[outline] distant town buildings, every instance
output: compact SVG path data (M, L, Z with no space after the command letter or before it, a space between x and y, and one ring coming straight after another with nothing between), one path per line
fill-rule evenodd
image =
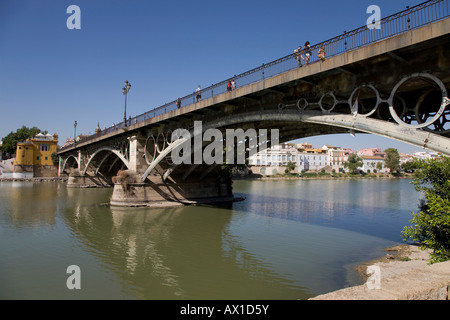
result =
M344 168L344 164L352 150L326 145L321 148L313 148L312 144L304 143L300 144L286 143L269 148L249 157L248 163L253 173L257 173L265 175L270 175L284 172L289 162L294 163L295 169L291 172L298 173L308 171L317 171L324 170L328 172L336 171L341 172Z
M249 157L248 161L248 165L252 172L256 174L269 175L280 174L284 173L290 161L295 165L295 169L290 172L294 173L298 173L311 171L316 172L324 170L329 173L333 172L345 172L344 163L348 160L348 156L352 153L356 153L362 160L363 164L361 170L368 173L384 173L390 170L384 166L387 154L377 147L373 148L360 149L355 152L348 148L337 147L329 145L325 145L320 148L314 148L311 144L305 143L298 144L288 143L284 143L259 152ZM417 152L412 155L400 153L400 164L415 159L428 159L437 157L439 154L432 152Z

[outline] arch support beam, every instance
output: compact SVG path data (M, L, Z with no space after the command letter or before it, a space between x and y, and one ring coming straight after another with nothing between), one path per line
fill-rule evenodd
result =
M394 123L370 118L362 116L355 116L338 114L322 115L316 115L304 114L302 117L302 121L310 123L314 123L328 125L337 126L364 132L381 136L396 140L430 150L441 153L450 157L450 139L427 131L414 128L410 126L401 125Z

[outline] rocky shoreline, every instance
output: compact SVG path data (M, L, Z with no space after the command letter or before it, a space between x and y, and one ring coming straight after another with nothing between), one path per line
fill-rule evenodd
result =
M311 298L309 300L449 300L450 276L450 261L442 262L433 264L429 264L430 250L421 250L418 245L404 245L398 245L385 249L388 253L384 257L359 265L355 269L366 282L362 285L346 288ZM366 273L368 266L375 266L379 268L380 282L378 288L372 288L368 285L369 279Z
M410 245L406 244L397 245L384 249L387 252L386 255L377 259L358 265L354 268L365 283L369 277L366 272L368 267L372 265L377 265L381 267L386 271L384 276L389 276L392 274L397 274L399 270L407 268L407 269L411 269L427 265L430 257L430 250L421 250L418 244L414 244Z

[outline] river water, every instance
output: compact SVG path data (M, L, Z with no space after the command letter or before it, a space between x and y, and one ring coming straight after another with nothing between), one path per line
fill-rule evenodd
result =
M134 208L115 208L107 205L112 189L67 189L64 183L0 182L0 299L221 299L305 299L320 294L364 283L352 268L357 264L386 255L382 249L402 242L401 231L411 218L411 211L416 211L421 195L416 192L408 179L356 179L352 180L311 180L235 181L233 187L235 196L243 196L246 200L220 207L202 206L162 209ZM68 267L74 265L80 267L77 276L82 289L69 289L66 282L74 273L68 271Z

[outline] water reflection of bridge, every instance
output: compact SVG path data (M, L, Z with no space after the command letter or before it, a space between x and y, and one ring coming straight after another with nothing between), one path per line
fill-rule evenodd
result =
M263 263L234 238L226 234L231 215L229 211L223 212L218 208L197 208L186 207L159 209L125 209L104 207L104 212L98 207L80 206L77 211L70 207L64 214L65 221L68 226L94 255L101 260L103 265L114 273L123 284L123 290L130 291L131 296L144 299L192 299L194 292L198 299L221 299L233 295L236 299L268 295L284 297L290 290L293 299L303 295L307 296L307 292L302 293L302 288L289 279L279 274L268 265ZM255 292L255 287L264 288L264 292Z

